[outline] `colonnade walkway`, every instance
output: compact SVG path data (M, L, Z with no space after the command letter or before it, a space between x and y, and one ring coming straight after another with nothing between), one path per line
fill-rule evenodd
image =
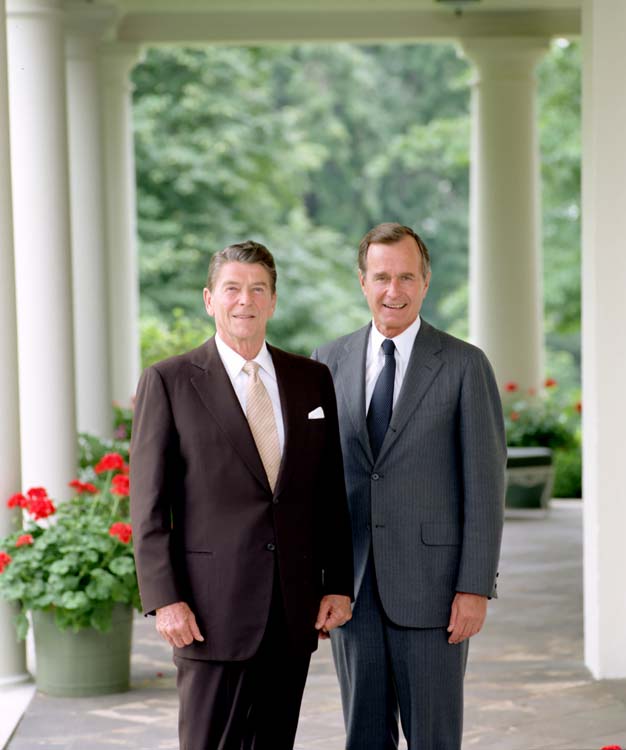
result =
M464 750L597 750L606 745L626 745L626 681L593 681L583 665L582 616L582 538L580 502L556 500L547 516L521 511L507 517L499 582L500 600L489 603L489 617L483 632L472 640L466 684L466 709ZM38 748L66 748L70 750L108 750L115 748L162 750L179 748L176 736L177 706L174 671L167 646L158 640L151 621L137 616L135 624L131 692L92 699L56 699L37 693L8 746L9 750L34 750ZM296 746L297 750L342 750L344 738L339 693L327 641L314 656L305 695Z

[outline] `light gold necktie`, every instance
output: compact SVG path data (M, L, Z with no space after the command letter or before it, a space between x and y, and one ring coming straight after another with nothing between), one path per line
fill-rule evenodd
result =
M259 364L253 361L247 361L243 367L243 371L248 375L246 406L246 416L262 462L266 472L272 492L275 487L281 461L281 454L277 428L272 403L264 384L258 374Z

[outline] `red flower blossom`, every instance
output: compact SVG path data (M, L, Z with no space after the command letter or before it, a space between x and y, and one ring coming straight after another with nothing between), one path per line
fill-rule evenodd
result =
M510 416L511 421L518 421L520 417L520 415L518 412L514 411L512 411L509 416Z
M36 521L47 517L55 513L56 509L52 501L47 497L42 497L40 498L35 498L28 503L27 510Z
M506 392L516 392L519 388L518 384L516 382L510 381L506 383L504 387Z
M130 491L129 486L129 479L128 475L124 474L118 474L113 477L111 485L111 490L112 494L123 496L128 496Z
M582 414L582 402L580 401L578 401L574 406L575 411L580 414L581 412Z
M545 387L548 388L556 387L557 385L557 381L553 378L547 378L544 383Z
M108 471L117 470L123 471L126 469L126 465L121 455L117 453L110 453L103 456L103 457L97 464L94 469L97 474L103 473Z
M42 487L34 487L27 490L26 494L29 500L43 499L48 498L48 494L46 489Z
M91 483L81 481L77 479L70 481L68 486L69 486L77 490L78 493L89 493L93 494L98 491L96 486Z
M12 559L8 554L3 551L0 551L0 573L2 573L6 567L10 563Z
M7 502L7 506L10 508L17 507L23 508L27 507L29 501L27 497L20 493L18 493L11 496Z
M127 544L131 541L132 533L131 525L121 522L117 522L112 524L109 530L109 534L114 537L118 538L121 543Z
M15 546L18 547L26 545L32 545L34 542L34 537L30 534L23 534L18 537L15 543Z
M606 746L602 746L604 747L600 749L602 750L622 750L621 746L617 745L608 745Z

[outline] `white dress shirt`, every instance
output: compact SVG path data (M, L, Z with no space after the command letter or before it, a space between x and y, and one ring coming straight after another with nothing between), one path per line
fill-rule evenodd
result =
M421 320L419 316L407 329L397 336L391 339L396 347L394 355L396 366L395 373L393 399L393 406L395 406L401 388L415 340L421 324ZM366 356L365 377L365 407L367 413L376 382L384 364L384 354L382 348L382 343L387 337L383 336L372 322Z
M285 433L278 386L274 364L265 342L263 342L262 348L252 361L258 362L259 368L259 376L267 391L272 404L277 430L281 454L284 452ZM246 415L246 407L248 380L249 376L242 369L246 362L244 358L230 347L216 333L215 338L216 345L220 358L223 363L243 411Z

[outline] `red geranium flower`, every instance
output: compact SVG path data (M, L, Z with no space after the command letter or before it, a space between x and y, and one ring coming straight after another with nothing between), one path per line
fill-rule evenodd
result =
M128 475L124 474L118 474L113 477L111 485L111 490L112 494L123 496L128 496L130 491L129 486L129 479Z
M108 471L117 470L123 471L126 469L126 465L121 455L117 453L110 453L103 456L103 457L97 464L94 469L97 474L103 473Z
M130 524L119 522L117 522L112 524L109 530L109 534L114 537L117 537L122 543L127 544L129 543L132 536L132 529Z
M32 500L48 498L48 494L46 489L42 487L34 487L27 490L26 494L29 499Z
M18 547L26 545L32 545L34 542L34 537L30 534L23 534L18 537L15 543L15 546Z
M580 414L582 411L582 402L578 401L574 406L575 411Z
M516 392L519 388L518 384L516 382L510 381L506 383L504 387L507 392Z
M518 412L514 411L513 410L510 414L510 417L511 421L518 421L520 417L520 415Z
M23 508L27 507L29 501L27 497L20 493L18 493L11 496L7 502L8 508L19 507Z
M622 750L621 746L617 745L608 745L606 746L602 746L604 747L600 749L602 750Z
M78 493L89 493L93 494L98 491L96 486L91 483L87 482L83 482L77 479L70 481L68 487L69 486L77 490Z
M2 573L6 567L11 561L12 559L8 554L3 551L0 551L0 573Z
M30 501L27 507L28 511L36 521L47 517L55 513L56 509L52 501L47 497L42 497L40 498L36 498Z
M547 378L544 384L546 388L551 388L557 386L557 381L553 378Z

